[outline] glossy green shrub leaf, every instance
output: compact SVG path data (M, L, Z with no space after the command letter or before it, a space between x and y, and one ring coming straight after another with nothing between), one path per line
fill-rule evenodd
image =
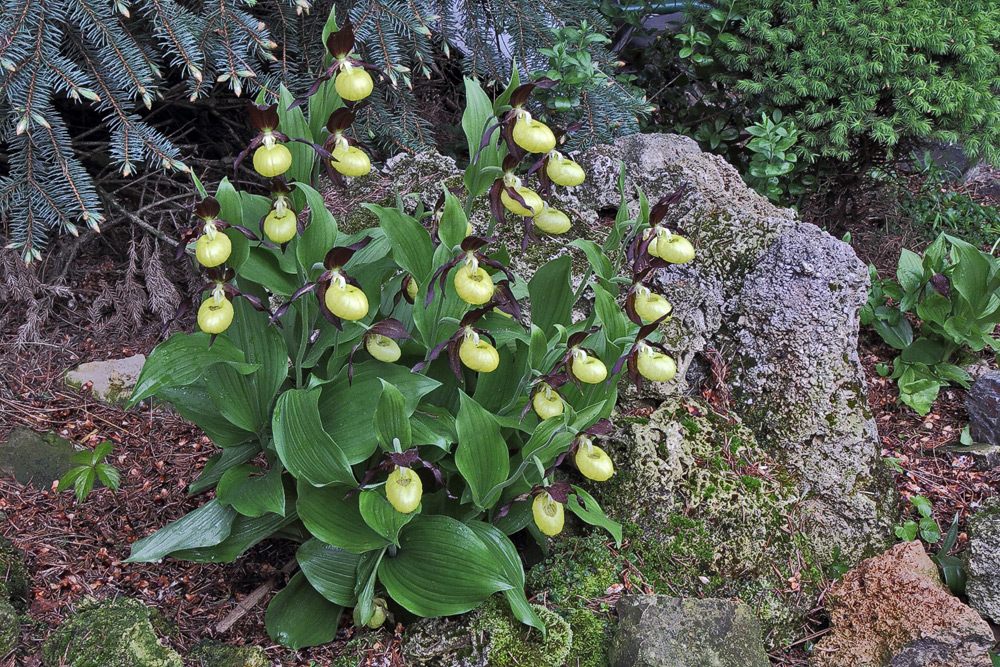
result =
M393 441L397 440L402 451L408 449L412 443L412 432L409 417L406 411L404 397L396 387L383 380L382 385L382 390L375 409L373 425L377 440L382 447L388 451L393 451Z
M371 204L365 206L377 215L381 226L392 247L393 257L397 264L415 278L419 284L426 283L430 276L432 259L434 251L429 234L418 221L395 208L387 208Z
M501 434L499 425L493 415L484 409L464 392L460 392L461 405L456 421L458 444L455 451L455 464L469 485L475 503L482 508L489 507L496 499L493 488L506 480L509 469L509 455L507 445Z
M394 558L383 558L378 570L380 580L392 598L413 614L426 617L458 614L471 610L493 593L509 588L502 566L472 529L453 518L442 516L419 516L401 530L399 550Z
M347 458L338 444L323 428L318 406L319 390L287 390L280 396L275 407L272 426L275 448L285 468L294 476L317 486L322 486L336 483L354 485L356 481Z
M347 550L353 553L361 553L385 546L389 542L370 528L365 521L359 509L359 502L357 494L349 498L344 498L353 487L333 486L316 488L300 480L298 487L297 512L302 521L313 535L327 543Z
M328 250L334 246L337 240L338 232L336 223L333 216L327 208L322 195L309 185L299 182L296 187L295 194L301 192L310 210L308 224L299 241L296 248L296 254L301 266L308 272L315 263L322 262Z
M573 513L586 523L603 528L609 532L616 540L616 544L620 546L622 539L622 529L620 524L608 518L596 500L588 493L580 487L573 486L574 494L570 496L567 506Z
M221 542L212 546L190 548L171 552L171 557L194 562L213 562L224 563L233 562L248 549L296 520L296 513L292 510L284 516L270 513L255 517L236 515L232 523L230 534Z
M353 606L356 602L355 587L360 556L340 548L325 543L314 538L303 543L296 552L296 559L303 573L313 588L329 601L345 607Z
M239 373L248 374L257 369L256 365L246 363L244 353L238 349L224 336L218 336L210 348L208 334L199 332L193 334L177 333L156 347L143 366L129 402L129 407L167 388L186 386L196 381L209 366L221 363L229 364Z
M287 586L277 593L268 606L265 619L266 628L270 636L282 644L294 650L327 643L333 640L336 635L339 619L343 609L325 598L313 588L303 573L299 572L291 578Z
M269 471L264 471L252 464L243 464L227 470L219 480L216 492L220 504L232 507L241 514L250 517L258 517L266 513L274 513L281 516L285 516L285 493L282 477L283 468L279 465L273 465Z
M570 283L570 274L573 260L568 256L563 256L542 265L528 283L529 293L532 306L532 323L540 328L544 333L549 334L553 331L556 323L571 323L571 313L574 300L574 295Z
M323 386L319 402L319 408L325 429L343 448L345 454L352 465L364 461L378 446L377 437L372 428L372 419L381 394L383 380L395 386L405 399L404 408L407 416L411 415L422 397L440 386L439 382L424 375L413 373L406 367L371 360L355 365L353 381L349 383L346 371L329 383Z
M222 505L214 499L149 536L134 543L129 558L124 562L149 562L158 561L172 552L193 548L214 546L230 536L233 521L238 513L233 509Z
M365 490L359 495L359 506L360 512L366 524L379 535L398 546L398 536L401 529L419 513L419 508L408 514L397 512L379 491Z

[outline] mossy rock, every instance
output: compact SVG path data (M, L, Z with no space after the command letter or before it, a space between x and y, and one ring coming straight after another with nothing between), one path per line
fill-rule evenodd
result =
M262 648L251 646L236 647L216 640L207 639L201 641L194 646L190 652L187 659L200 667L268 667L271 663Z
M569 655L573 636L569 623L552 610L536 605L532 605L548 630L544 639L539 631L523 624L513 616L504 597L496 594L470 614L454 617L423 619L411 625L407 630L403 646L404 657L412 664L433 667L514 667L524 665L535 667L562 667Z
M9 594L4 584L0 583L0 658L10 653L17 647L20 636L20 618L18 612L8 600Z
M113 601L86 600L77 607L77 613L49 635L42 648L42 663L47 667L70 665L74 667L182 667L181 656L161 643L151 621L151 610L136 599L120 598Z
M700 399L678 398L667 401L647 419L628 422L618 418L619 437L608 442L608 451L618 466L618 474L608 482L595 487L595 495L607 511L624 526L633 549L625 555L656 590L679 595L739 598L757 610L771 649L797 637L807 614L817 600L822 574L809 539L796 528L802 523L797 511L800 499L794 483L737 419L719 415ZM615 560L599 540L590 539L566 547L563 573L552 567L551 599L562 599L565 582L584 582L583 596L599 597L627 563ZM528 583L541 584L533 571Z
M30 582L23 552L16 548L10 540L0 537L0 586L6 589L4 595L0 595L0 600L11 603L14 607L22 611L26 609L30 588Z

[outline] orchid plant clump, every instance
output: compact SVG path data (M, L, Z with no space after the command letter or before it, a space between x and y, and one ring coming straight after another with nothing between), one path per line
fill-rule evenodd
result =
M331 65L306 99L296 101L283 89L278 106L251 108L251 121L260 133L245 153L262 179L260 193L238 191L225 179L211 197L202 189L189 241L208 278L198 313L199 332L175 334L154 349L141 373L131 403L155 396L198 424L220 449L189 489L193 495L214 489L214 499L133 545L130 561L153 561L168 556L200 562L229 562L267 537L296 540L298 572L269 604L266 627L276 640L295 648L332 641L342 609L352 607L356 624L373 628L394 615L440 616L466 612L501 591L518 619L545 632L543 624L525 597L523 564L510 536L525 531L541 543L562 530L567 511L621 540L621 531L586 489L613 476L614 464L600 443L613 434L610 421L623 368L633 382L669 380L677 370L656 329L672 310L650 279L658 269L693 257L692 245L662 223L678 194L629 220L624 203L604 246L580 238L569 244L587 255L589 271L579 289L571 288L569 255L550 261L529 278L510 270L509 251L493 239L494 228L522 219L524 244L564 232L573 221L549 203L553 188L579 185L585 170L557 149L560 135L525 110L531 91L547 82L520 84L516 77L493 103L475 81L466 80L467 106L462 120L471 159L461 193L443 190L432 210L366 204L380 224L351 235L340 231L315 186L322 169L336 185L370 170L369 155L350 131L354 114L372 89L365 66L350 55L350 26L328 37ZM489 196L493 218L475 230L468 219L474 199ZM575 322L572 313L588 288L594 298L593 313ZM537 174L538 191L526 185Z

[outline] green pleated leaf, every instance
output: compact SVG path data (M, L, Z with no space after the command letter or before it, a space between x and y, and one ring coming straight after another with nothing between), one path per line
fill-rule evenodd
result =
M222 505L214 499L149 536L132 544L131 556L124 562L147 562L158 561L170 553L185 549L213 546L220 543L230 535L233 521L238 513L233 509Z
M276 295L287 297L291 295L301 286L296 278L283 270L273 252L263 247L253 247L250 251L246 260L240 269L240 276L259 284Z
M430 276L433 248L429 233L418 221L395 208L387 208L372 204L364 205L378 216L381 228L385 233L392 247L393 258L399 266L409 273L420 284L425 283Z
M373 490L366 490L361 492L359 500L359 508L362 516L369 527L384 538L398 545L398 536L401 529L418 514L420 508L408 514L402 514L395 509L381 493Z
M233 562L252 546L269 537L285 526L296 520L296 515L293 509L286 517L276 514L266 514L259 517L236 516L232 524L232 530L227 538L215 546L195 548L175 551L169 555L179 559L196 562Z
M604 280L609 280L613 275L613 268L610 260L602 248L592 241L584 239L577 239L567 244L583 250L595 274L600 278Z
M220 182L214 196L220 205L219 218L235 225L244 225L243 210L239 193L235 189L226 176ZM249 250L249 240L237 229L229 228L224 232L231 241L232 249L229 257L226 261L226 266L237 270L245 260Z
M468 218L461 203L455 195L445 190L445 204L439 224L438 233L444 247L453 248L459 245L466 237L468 229Z
M265 623L269 636L275 641L294 650L328 643L335 638L342 607L329 601L313 588L303 573L299 571L289 582L287 586L277 593L270 603L266 613Z
M322 196L314 189L305 183L300 182L296 184L295 193L302 192L310 210L309 222L296 248L297 257L301 265L308 271L314 264L323 260L327 252L335 245L338 234L337 226L333 216L327 208Z
M259 442L254 441L226 447L220 452L212 456L206 464L201 474L196 481L191 484L188 490L188 495L194 495L216 486L224 473L234 467L245 463L262 451Z
M412 431L408 414L405 409L405 400L403 396L395 386L382 380L382 391L375 410L373 425L378 442L388 451L393 451L393 440L398 439L402 450L408 449L412 442Z
M168 402L183 418L198 425L217 446L224 448L240 445L256 437L252 432L239 428L220 414L215 407L209 394L205 388L204 382L195 382L186 386L161 388L156 391L158 399Z
M546 632L546 627L528 601L524 591L525 577L521 560L514 545L507 536L495 526L479 521L471 521L468 526L482 541L503 569L505 580L512 588L503 591L517 620L542 631L543 636Z
M458 437L458 444L455 451L455 463L468 484L473 496L474 501L480 508L488 508L496 499L496 494L492 490L507 479L509 471L509 454L507 446L501 434L499 425L493 415L484 409L464 392L460 392L461 405L456 422Z
M342 486L314 487L300 480L297 488L298 496L296 505L298 514L304 524L314 536L327 543L358 554L385 546L389 542L370 528L365 521L359 509L359 500L357 494L346 500L344 496L353 488Z
M229 330L233 343L244 351L247 362L259 365L258 369L247 378L254 401L253 406L256 431L269 424L274 401L289 372L288 350L281 334L276 326L269 325L269 315L255 310L246 299L236 299L234 304L235 314L234 323ZM266 301L267 293L257 287L256 296ZM246 291L251 292L251 287L245 287Z
M216 491L219 502L224 505L231 506L243 515L250 517L259 517L268 512L285 516L285 492L282 480L282 466L276 465L266 472L252 464L244 464L233 468L224 473L220 479Z
M294 476L305 480L317 486L339 483L354 486L356 482L348 460L338 444L323 428L318 405L320 391L293 389L285 392L280 396L275 407L272 426L275 448L285 468Z
M407 417L412 415L422 397L440 386L439 382L424 375L410 372L409 368L396 364L390 364L372 360L355 365L353 383L349 385L345 371L334 380L323 386L319 402L319 408L325 430L342 448L351 465L365 461L378 447L378 439L372 427L372 418L381 394L383 381L390 383L397 388L404 398L404 406Z
M574 295L570 282L572 259L567 255L548 262L541 267L530 280L528 285L531 304L531 322L547 334L552 334L556 323L567 325L571 322L571 314L574 301Z
M425 617L459 614L473 609L494 592L510 588L501 564L497 562L490 550L471 528L447 516L421 516L414 519L401 532L399 549L395 558L384 557L378 568L380 580L394 600L412 613Z
M142 400L156 394L163 388L186 386L196 381L212 364L223 363L229 364L240 373L247 374L256 370L256 365L245 363L244 354L223 335L217 336L210 349L209 344L210 335L200 332L189 334L179 332L154 348L141 371L129 403L130 407Z
M429 444L446 450L450 449L451 444L457 442L456 421L454 416L445 409L423 403L413 414L411 420L412 439L419 445Z
M213 404L218 412L229 421L243 430L255 432L259 426L257 419L259 412L256 401L256 396L250 385L249 378L239 373L231 367L223 364L217 364L205 370L205 386Z
M357 582L357 569L360 556L340 548L325 543L317 539L310 539L301 545L296 553L296 558L302 571L314 589L331 602L345 607L354 606L357 600L355 593Z
M622 530L621 525L607 517L598 503L589 493L577 486L572 486L575 494L570 496L567 506L573 513L586 523L603 528L609 532L616 540L616 544L620 546L622 538Z
M303 107L288 108L294 100L290 92L282 85L279 94L280 99L278 104L279 126L282 132L293 138L303 138L309 141L313 140L312 134L304 115ZM288 180L300 183L310 183L316 156L311 146L298 142L287 142L285 145L292 154L292 165L285 175Z

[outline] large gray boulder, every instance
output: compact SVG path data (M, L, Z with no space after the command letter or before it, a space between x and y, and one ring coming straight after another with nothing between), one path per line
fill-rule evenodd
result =
M53 481L58 480L73 467L71 458L75 451L73 443L55 433L39 433L25 427L19 427L11 431L5 442L0 443L0 475L8 474L22 484L31 484L40 489L48 489Z
M743 603L720 599L675 598L661 595L627 595L620 598L616 606L620 621L609 651L609 667L766 667L770 664L761 642L759 624L751 608Z
M617 181L624 167L624 199L631 217L637 217L641 208L640 188L652 204L686 184L689 190L666 219L690 236L698 249L694 262L659 272L659 287L675 307L673 320L664 326L665 336L678 361L678 378L663 386L649 386L645 396L655 400L697 392L705 378L725 376L734 400L727 406L751 430L757 441L794 477L805 500L805 527L819 558L829 563L835 553L850 565L891 545L898 511L895 487L883 464L856 349L860 310L869 284L868 272L849 246L811 225L798 221L793 210L779 208L747 187L736 170L721 158L702 152L693 140L675 135L631 135L572 156L587 170L587 181L577 188L557 188L553 201L575 220L572 230L558 239L545 239L524 253L512 252L514 272L526 277L545 262L570 252L577 279L582 279L586 269L584 254L566 243L578 237L603 242L602 216L613 216L622 197ZM434 203L443 177L452 186L461 182L453 159L430 155L391 159L383 173L351 188L371 187L371 192L414 192L410 200ZM510 249L519 245L522 226L512 219L498 233ZM473 207L473 222L480 233L488 224L488 207L482 202ZM375 222L367 212L368 219L348 219L347 230Z
M967 529L969 543L966 555L967 591L970 606L982 616L996 623L1000 623L1000 498L994 497L989 500L968 520Z

